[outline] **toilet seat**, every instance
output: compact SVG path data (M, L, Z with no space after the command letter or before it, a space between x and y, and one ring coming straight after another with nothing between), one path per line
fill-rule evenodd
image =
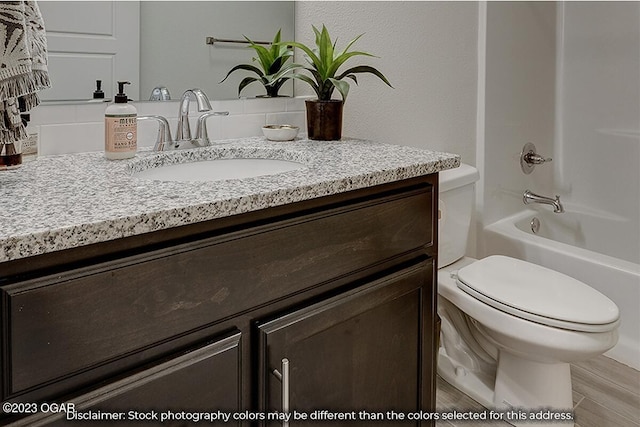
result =
M619 322L619 311L616 305L607 297L582 282L560 273L525 261L504 256L490 256L466 266L458 270L456 282L458 288L482 302L494 308L521 318L553 327L584 332L606 332L616 327Z

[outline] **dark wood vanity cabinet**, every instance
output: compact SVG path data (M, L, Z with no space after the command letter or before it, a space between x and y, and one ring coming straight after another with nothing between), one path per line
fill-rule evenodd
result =
M132 424L131 416L161 417L164 412L236 414L221 425L281 425L258 417L288 409L309 415L317 410L356 415L355 425L371 425L365 417L393 411L403 413L434 410L435 394L437 198L437 175L430 175L263 210L0 264L0 279L2 319L1 385L2 401L13 404L13 413L2 412L1 425L69 425L64 413L55 413L48 403L73 403L78 413L99 412L122 415L121 425ZM157 425L189 425L189 419L174 419ZM376 425L394 424L377 421Z

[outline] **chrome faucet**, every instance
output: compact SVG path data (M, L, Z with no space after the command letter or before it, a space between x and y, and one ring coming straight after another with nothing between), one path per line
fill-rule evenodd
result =
M152 91L149 100L152 101L167 101L171 100L171 97L169 92L167 88L163 86L156 86Z
M211 106L209 100L205 93L201 90L197 88L186 90L182 96L180 107L177 131L175 141L178 144L184 141L191 141L192 137L189 122L189 107L191 96L193 96L197 103L198 112L211 111Z
M555 199L539 195L534 193L527 189L523 194L523 200L524 204L537 203L543 204L547 204L553 206L554 212L557 213L564 213L564 208L560 201L560 197L556 194Z
M175 140L172 140L168 121L164 117L156 115L138 116L137 120L154 120L159 123L158 136L154 147L154 151L163 151L184 148L205 147L211 144L208 136L206 124L206 119L213 116L221 116L230 114L226 111L222 112L217 112L211 111L211 106L208 98L202 90L196 88L185 91L181 99L177 131ZM192 138L189 121L189 105L192 95L196 99L198 110L206 112L200 116L197 121L196 138Z

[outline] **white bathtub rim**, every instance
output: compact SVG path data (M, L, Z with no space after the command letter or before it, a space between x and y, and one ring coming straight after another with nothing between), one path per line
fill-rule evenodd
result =
M515 231L518 235L518 237L536 247L544 247L538 240L543 238L545 242L544 248L550 248L559 253L565 253L567 246L571 248L572 252L578 258L584 261L589 261L601 266L613 267L617 270L624 273L635 275L640 275L640 265L629 261L617 258L611 256L550 239L546 237L533 234L522 230L515 225L518 222L539 214L534 210L524 210L513 215L499 220L485 227L485 231L496 232L503 235L511 235Z

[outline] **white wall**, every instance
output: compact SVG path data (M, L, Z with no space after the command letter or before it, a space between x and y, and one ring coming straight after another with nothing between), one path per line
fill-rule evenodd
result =
M313 44L312 24L320 28L324 23L340 48L362 32L366 34L354 45L355 49L372 53L380 58L356 57L350 65L359 65L361 60L379 69L390 81L395 89L390 88L373 76L363 75L359 79L360 86L353 85L345 106L343 135L379 140L383 142L417 146L461 154L463 162L475 164L475 150L477 69L477 38L478 4L474 2L303 2L296 2L296 40L308 44ZM296 94L310 92L296 81Z

